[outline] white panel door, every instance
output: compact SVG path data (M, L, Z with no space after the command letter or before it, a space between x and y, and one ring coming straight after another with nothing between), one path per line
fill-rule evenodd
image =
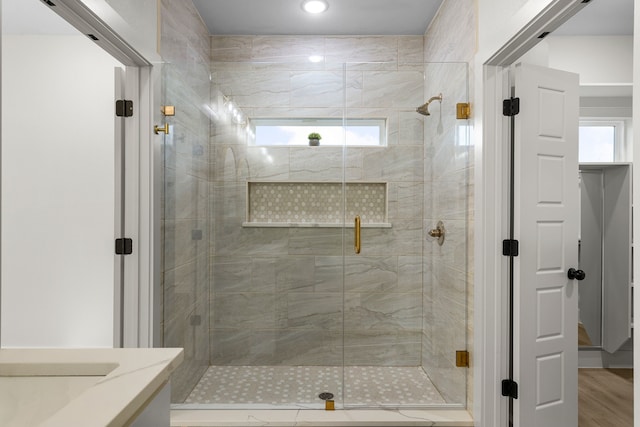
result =
M565 72L522 64L516 66L515 81L515 92L520 101L520 113L516 117L515 238L520 241L520 255L515 262L514 296L515 300L514 321L514 379L519 385L519 398L514 401L514 420L516 426L563 427L577 427L577 364L578 282L567 278L567 271L578 264L578 106L578 75Z

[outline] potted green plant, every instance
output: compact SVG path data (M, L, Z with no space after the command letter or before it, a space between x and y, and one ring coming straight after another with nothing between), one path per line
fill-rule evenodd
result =
M308 134L309 144L311 146L318 146L319 144L320 139L322 138L320 134L315 132Z

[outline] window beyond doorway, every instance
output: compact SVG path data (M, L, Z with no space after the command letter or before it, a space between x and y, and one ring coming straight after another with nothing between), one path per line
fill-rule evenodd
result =
M585 162L604 163L620 161L624 161L625 145L624 130L625 132L625 123L621 120L599 120L597 121L581 121L579 127L579 162Z

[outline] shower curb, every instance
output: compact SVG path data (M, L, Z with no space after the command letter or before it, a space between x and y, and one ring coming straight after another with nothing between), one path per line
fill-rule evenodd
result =
M171 410L171 427L242 427L265 426L275 427L306 426L329 427L335 426L346 427L361 427L392 426L396 427L411 426L460 427L472 427L474 423L469 413L464 410L393 410L389 409L371 410L350 409L333 411L313 410Z

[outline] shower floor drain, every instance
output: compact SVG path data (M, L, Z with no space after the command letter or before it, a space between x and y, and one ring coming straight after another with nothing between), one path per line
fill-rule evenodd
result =
M319 398L326 401L334 398L334 393L324 392L318 395Z

